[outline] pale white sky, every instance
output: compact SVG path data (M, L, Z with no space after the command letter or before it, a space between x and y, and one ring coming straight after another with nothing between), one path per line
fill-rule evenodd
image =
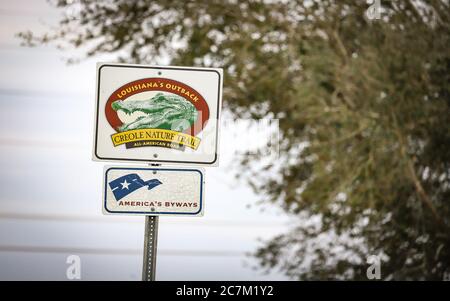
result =
M70 56L70 52L61 53L50 47L22 48L14 35L21 30L40 30L45 23L52 24L59 14L43 0L33 1L1 1L0 6L0 167L0 263L0 280L38 279L43 280L66 280L66 256L73 254L80 255L82 263L82 280L139 280L141 276L144 219L140 217L125 217L105 216L101 215L101 192L103 163L91 162L95 82L95 63L106 58L94 58L73 66L66 66L62 57ZM258 244L257 238L269 238L287 229L288 220L276 207L256 205L258 198L245 183L235 179L236 170L230 167L232 157L223 144L221 167L206 169L205 217L198 218L160 217L159 252L157 267L157 280L281 280L285 277L276 273L265 275L250 268L255 262L244 254L254 250Z

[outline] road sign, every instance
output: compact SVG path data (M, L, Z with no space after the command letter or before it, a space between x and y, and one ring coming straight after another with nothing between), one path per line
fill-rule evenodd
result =
M204 175L203 171L199 169L177 168L141 167L105 166L104 171L103 204L103 212L106 214L141 215L150 215L154 216L167 215L175 215L198 216L203 215L204 199Z
M218 137L222 90L222 69L177 67L166 67L120 64L107 64L99 63L97 67L96 113L94 138L93 161L138 161L160 163L187 163L214 166L218 165Z

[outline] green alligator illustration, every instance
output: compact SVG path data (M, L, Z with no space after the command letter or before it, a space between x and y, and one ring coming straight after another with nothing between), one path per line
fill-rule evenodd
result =
M191 127L197 119L198 113L193 104L182 97L174 94L169 94L159 93L147 100L134 100L126 101L118 100L112 103L112 109L116 111L122 111L128 114L138 111L147 114L146 116L141 116L132 122L123 124L118 130L121 132L138 129L146 129L155 128L172 130L182 132Z

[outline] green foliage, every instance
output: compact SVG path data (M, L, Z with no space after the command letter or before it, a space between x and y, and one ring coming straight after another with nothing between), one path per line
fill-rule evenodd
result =
M111 3L107 1L58 1L55 5L67 12L56 31L41 36L22 32L21 37L29 44L55 42L67 47L84 47L88 56L116 51L125 62L162 63L169 56L171 64L223 67L225 72L224 104L238 116L262 117L270 114L280 120L282 150L280 162L271 162L259 170L248 159L241 162L252 185L264 200L278 204L298 220L298 226L266 243L256 253L263 267L280 269L295 279L365 279L366 259L369 254L382 255L382 279L442 279L450 275L450 51L450 12L448 1L412 1L404 0L383 2L382 19L369 21L364 14L369 5L362 1L147 1L121 1Z

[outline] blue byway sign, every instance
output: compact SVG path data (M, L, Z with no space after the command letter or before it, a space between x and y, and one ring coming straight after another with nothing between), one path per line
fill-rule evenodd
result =
M104 170L103 205L103 212L106 214L145 215L185 215L198 216L203 214L204 200L204 174L202 169L174 168L158 168L112 166L106 166Z

